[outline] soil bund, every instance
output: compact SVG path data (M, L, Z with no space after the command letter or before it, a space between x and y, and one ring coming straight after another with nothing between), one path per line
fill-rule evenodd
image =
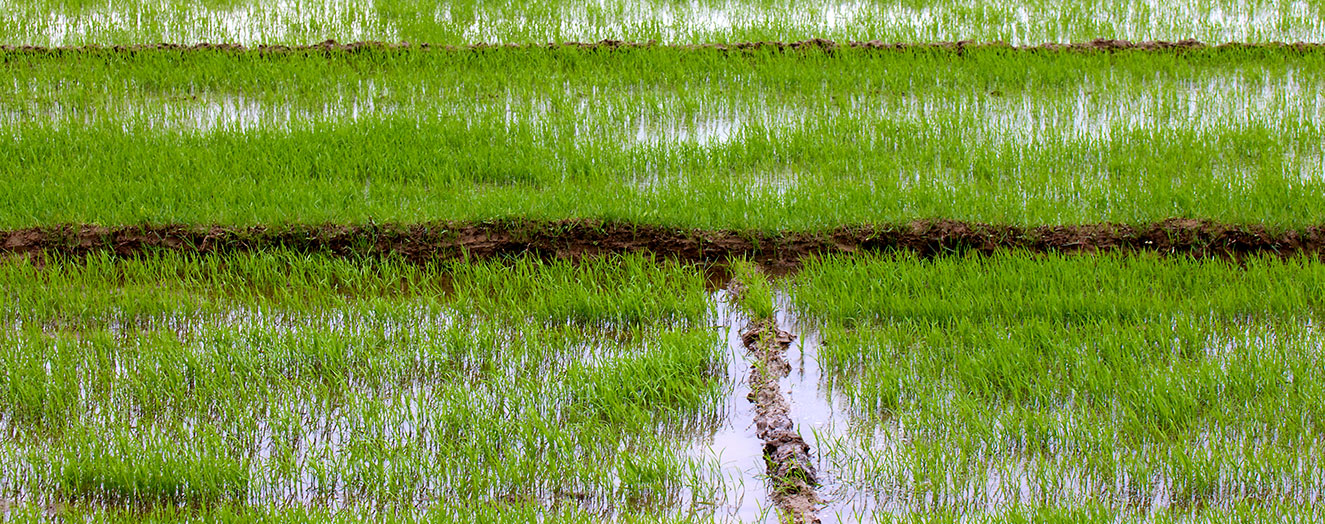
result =
M749 50L821 50L830 51L843 48L900 51L910 50L947 49L960 53L966 49L1004 49L1034 51L1063 51L1110 52L1130 50L1153 51L1177 51L1208 48L1225 49L1289 49L1301 52L1325 49L1325 44L1301 42L1289 43L1235 43L1209 44L1193 39L1177 41L1133 41L1101 38L1087 42L1071 43L1049 43L1021 46L1015 46L1002 42L959 41L926 43L888 43L877 40L836 42L822 38L791 42L765 41L698 44L663 44L655 41L641 42L606 40L595 42L569 42L534 44L499 44L479 43L458 46L423 43L367 41L340 43L334 40L308 45L260 45L251 47L232 43L200 43L191 45L166 43L104 46L97 45L48 47L2 45L0 52L55 53L166 51L216 51L274 53L297 52L357 52L361 51L417 49L455 51L467 51L506 48L549 48L617 49L649 47L683 49L711 49L732 51Z
M133 226L64 225L0 231L0 255L28 256L40 260L48 256L82 256L105 253L126 257L161 251L220 254L278 249L352 257L398 256L417 263L515 256L570 259L618 253L644 252L683 261L718 262L733 257L747 257L769 268L795 268L803 258L819 255L911 251L922 257L1015 250L1041 253L1145 252L1163 255L1237 259L1254 255L1325 257L1325 225L1273 232L1261 225L1235 225L1188 219L1172 219L1146 225L1100 224L1025 227L944 220L916 221L902 224L845 226L821 231L749 231L689 229L596 220L464 222L438 222L414 224L309 225L232 227L175 225Z

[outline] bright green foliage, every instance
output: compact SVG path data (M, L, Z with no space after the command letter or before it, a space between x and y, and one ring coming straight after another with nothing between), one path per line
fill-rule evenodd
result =
M59 478L53 492L74 502L139 507L159 505L200 506L246 500L249 494L249 460L228 456L219 436L210 427L188 435L185 441L113 429L89 430L83 427L75 427L63 438L74 444L65 449L63 456L53 457L53 466Z
M737 283L740 290L737 296L740 308L752 319L773 319L776 309L774 293L772 282L750 261L740 260L732 263L733 281Z
M217 42L310 44L334 37L342 41L375 40L447 43L596 41L604 38L688 43L819 38L896 41L1006 41L1020 44L1053 41L1083 41L1099 38L1229 41L1325 41L1325 14L1319 1L1233 0L1183 0L1029 1L981 0L974 2L864 0L704 0L684 3L659 0L610 0L583 2L384 0L287 0L276 2L245 0L27 0L0 3L0 42L14 44L64 45L90 43L123 44L163 41L182 43Z
M367 51L358 53L88 52L50 56L7 52L0 72L0 228L69 222L262 224L388 221L593 218L709 228L812 229L937 217L1012 224L1148 222L1177 216L1294 227L1325 222L1325 166L1322 162L1325 52L1284 49L1212 49L1183 52L1022 52L999 49L888 51L728 52L666 48L607 51L538 48L473 51Z
M1253 317L1317 317L1325 308L1325 264L1301 258L1252 257L1241 261L1196 259L1143 254L1086 256L1044 255L1003 252L991 256L941 257L923 260L910 253L853 258L831 257L811 261L795 278L795 300L799 309L809 315L848 325L872 320L941 322L994 319L1010 322L1041 320L1063 323L1085 323L1115 321L1143 322L1176 314L1199 318L1239 319Z
M537 502L521 501L496 501L484 504L469 504L441 501L434 507L407 512L387 513L339 511L322 507L279 508L246 508L223 506L199 509L162 507L139 509L67 507L62 514L66 519L90 524L208 522L232 524L318 524L419 523L450 522L483 524L494 523L525 523L543 521L573 524L598 524L604 520L600 514L570 505L548 508ZM640 523L647 524L692 522L700 519L651 513L615 515L611 521L626 524ZM10 522L34 524L51 520L40 508L24 507L16 509L6 516Z
M448 316L536 320L556 324L633 326L665 322L695 321L706 315L709 307L701 273L674 262L658 262L640 255L590 259L581 263L520 260L471 263L460 261L428 266L413 265L397 259L353 260L280 251L267 253L202 256L168 252L128 262L105 254L61 261L39 268L25 258L0 261L0 314L35 323L67 321L82 325L160 320L214 315L259 316L269 309L331 315L348 304L373 309L376 317L402 321L420 313L445 309Z
M1310 504L1325 469L1325 376L1319 364L1325 339L1317 328L1325 264L1303 260L1249 259L1241 263L1148 257L1068 257L1003 254L991 257L947 258L924 261L905 256L820 260L798 276L794 298L802 310L823 324L819 362L835 394L844 395L863 429L825 446L824 453L839 479L872 496L922 514L1067 510L1089 501L1100 505L1104 521L1123 515L1219 521L1229 509L1246 508L1249 522L1320 515Z
M471 507L489 505L495 515L672 515L703 511L724 500L726 487L710 459L686 451L720 425L726 363L717 334L702 324L710 309L699 271L641 257L607 258L573 264L508 261L421 268L393 261L354 261L277 253L225 257L162 255L130 260L49 261L41 270L16 260L4 262L0 351L0 410L7 433L0 446L0 494L26 503L118 508L202 507L251 515L309 504L359 513L406 514L421 506L442 515L469 515ZM286 275L284 286L263 275Z

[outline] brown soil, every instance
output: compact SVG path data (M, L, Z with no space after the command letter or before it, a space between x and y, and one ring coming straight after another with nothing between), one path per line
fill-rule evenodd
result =
M777 232L687 229L591 220L545 221L504 221L473 223L429 223L405 225L304 225L277 227L165 226L126 226L68 225L0 231L0 253L37 258L112 253L123 257L159 251L203 253L249 252L279 248L304 252L357 257L399 256L412 262L423 262L517 256L570 259L614 253L648 252L660 257L699 262L720 262L732 257L748 257L772 270L793 269L808 256L873 252L912 251L923 257L1013 249L1041 253L1147 252L1165 255L1238 259L1250 255L1325 257L1325 225L1273 232L1260 225L1241 226L1186 219L1172 219L1147 225L1101 224L1025 227L942 220L917 221L903 224L848 226L813 232Z
M1262 44L1240 43L1210 45L1196 40L1131 42L1124 40L1104 39L1068 44L1051 43L1026 46L1013 46L1000 42L981 42L966 41L925 43L886 43L878 40L841 42L820 39L793 42L770 41L702 44L660 44L656 42L631 42L615 40L604 40L597 42L574 42L539 44L492 44L482 43L460 46L403 42L395 43L372 41L341 43L331 39L317 44L297 46L273 45L246 46L231 43L182 45L168 43L107 46L46 47L36 46L0 46L0 52L59 53L98 51L132 52L154 50L195 51L201 50L268 53L279 52L354 52L370 50L414 49L455 50L480 50L498 48L553 48L570 47L592 49L609 49L643 47L664 47L684 49L761 50L769 49L790 50L855 48L881 50L948 49L958 52L973 48L1002 48L1020 50L1093 51L1111 52L1125 50L1162 51L1208 48L1289 48L1300 51L1325 49L1325 43L1266 43Z
M818 523L817 511L820 504L815 488L818 483L809 446L797 431L790 417L790 406L780 388L779 380L790 373L791 367L785 356L794 336L778 329L770 318L752 322L744 331L742 337L743 345L757 360L750 373L751 400L756 404L756 421L757 436L765 442L763 451L772 485L771 498L787 518L779 520L799 524Z

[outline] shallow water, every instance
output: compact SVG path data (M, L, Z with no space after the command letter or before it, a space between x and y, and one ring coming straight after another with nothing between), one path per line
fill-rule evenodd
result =
M431 469L429 453L444 455L465 420L493 420L482 413L536 413L556 429L559 414L580 394L556 379L563 370L544 362L500 358L501 348L490 348L499 355L465 361L465 372L440 382L433 377L345 375L288 389L239 418L228 406L211 406L165 422L134 406L107 405L96 398L105 390L81 389L77 401L94 407L71 418L100 424L99 429L140 428L147 441L187 452L198 450L191 443L170 443L214 423L239 436L250 467L252 505L318 506L369 511L381 504L370 480L397 462L420 482L398 497L419 508L435 502L465 478L450 468ZM1079 399L1070 395L1048 420L1062 431L1042 441L1042 452L1026 452L1034 438L1000 425L965 457L956 456L961 443L943 440L959 431L962 420L889 418L861 412L848 402L851 377L826 377L820 367L822 340L814 322L799 318L787 293L776 296L777 327L798 335L787 355L793 371L781 384L799 432L807 439L822 471L823 521L864 521L887 515L952 510L986 515L1027 508L1106 504L1123 514L1142 518L1189 512L1182 472L1161 467L1140 475L1121 467L1108 478L1083 467L1071 433L1085 424L1071 409ZM713 412L682 413L657 433L624 439L606 449L576 449L597 466L642 451L632 446L661 444L701 480L654 497L664 512L743 522L771 520L761 442L754 434L752 406L747 399L749 362L739 336L746 320L719 287L730 274L709 267L710 311L700 330L713 330L723 369L710 370L722 383L721 398ZM223 325L236 332L291 334L316 327L358 342L355 352L386 341L404 359L422 359L410 347L438 340L429 334L463 327L445 308L421 308L385 313L379 311L298 313L249 306L200 317L172 317L141 323L109 321L108 330L116 341L133 341L153 330L185 339L185 353L279 352L283 340L207 339L208 327ZM1225 456L1278 444L1256 439L1235 426L1209 428L1185 442L1195 458L1218 463L1201 504L1226 510L1246 501L1279 501L1314 508L1325 502L1325 441L1319 436L1292 450L1294 462L1258 469L1254 459L1220 462ZM33 478L49 474L32 461L42 457L44 443L19 430L7 404L0 407L0 497L45 504L53 495L28 489ZM481 497L531 496L548 509L559 503L577 504L596 514L611 515L630 505L603 490L621 485L620 471L608 468L602 484L570 486L543 484L512 494L506 484L491 486ZM1308 362L1325 354L1314 321L1303 321L1315 345L1306 346L1275 330L1222 330L1194 354L1228 370L1235 343L1273 351L1302 350ZM606 326L602 332L586 327L582 343L571 343L555 357L591 370L650 345L631 346L614 338L622 326ZM140 346L127 342L110 354L111 393L153 373L131 359ZM506 460L517 461L539 451L537 437L497 435ZM1162 461L1167 450L1150 444L1112 451L1117 463ZM938 444L940 472L918 471L917 444ZM995 420L1014 420L1016 406L989 404L978 415ZM526 399L511 399L507 390L527 376L555 377L525 388ZM0 318L4 336L22 338L29 325ZM542 326L535 323L502 332L514 338ZM70 337L48 349L53 355L81 341ZM43 380L58 378L50 360L44 360ZM436 416L467 408L475 419ZM1320 379L1288 375L1285 382ZM323 381L341 385L340 389L320 389ZM83 383L106 377L74 376Z
M1105 144L1120 137L1155 136L1181 130L1209 133L1221 130L1254 128L1325 127L1325 92L1316 76L1290 70L1266 78L1261 71L1244 71L1177 80L1128 81L1111 71L1108 77L1082 79L1074 88L1045 92L1030 86L1015 93L950 91L942 93L886 93L867 85L853 93L784 92L757 89L739 98L720 93L663 93L649 87L605 96L594 94L596 86L578 86L561 100L509 93L494 101L476 101L447 91L446 86L398 85L380 79L362 78L338 86L333 97L304 100L265 93L253 94L201 91L185 93L138 93L131 84L113 94L92 89L78 103L63 101L38 87L15 84L10 102L0 102L0 128L37 124L47 127L80 127L119 123L128 129L213 133L241 133L264 129L288 132L291 128L312 129L382 121L437 121L471 125L486 121L504 121L508 129L527 128L554 139L560 125L574 123L574 140L621 140L626 147L694 146L717 147L735 143L751 132L776 139L838 120L873 141L890 139L872 126L917 125L936 138L954 134L984 146L1032 148L1039 144L1070 142Z
M730 294L725 290L718 290L713 295L713 318L715 326L725 333L727 370L726 406L722 424L712 436L702 440L689 450L690 456L719 461L721 467L720 472L728 497L715 507L714 516L736 522L776 522L776 513L768 496L762 440L756 435L754 424L754 404L747 399L750 392L748 379L751 363L742 341L742 331L748 320L737 308L732 307Z
M822 37L840 40L929 41L1004 41L1017 45L1088 40L1097 37L1138 40L1195 38L1212 42L1271 41L1325 41L1325 23L1318 7L1306 0L1117 0L1091 3L985 0L975 3L817 0L812 2L603 0L549 4L525 2L483 3L467 8L439 4L430 8L393 0L295 0L223 2L213 7L170 0L106 0L83 9L54 7L48 3L1 0L0 5L0 42L44 45L162 41L181 43L213 42L310 44L330 38L341 40L424 41L443 43L596 41L601 39L656 40L671 43L693 43L756 38L782 40Z
M1114 449L1094 449L1089 431L1110 431L1120 440L1126 423L1117 404L1095 407L1106 411L1102 429L1099 419L1083 418L1074 392L1058 407L1049 407L991 403L972 415L950 403L944 395L954 395L954 385L941 381L931 388L903 375L914 390L906 394L937 399L940 415L919 419L905 412L890 414L863 412L845 403L838 410L859 426L830 444L822 458L854 492L857 509L896 515L935 511L994 514L1039 507L1077 507L1100 503L1129 518L1180 516L1205 509L1233 510L1245 504L1273 504L1317 508L1325 495L1324 437L1307 435L1305 441L1285 444L1274 430L1233 420L1220 423L1205 419L1196 435L1181 434L1177 440L1121 440ZM1210 337L1202 357L1230 373L1231 345L1250 343L1266 348L1299 347L1272 331L1256 330L1249 338ZM1026 408L1045 416L1049 436L1032 436L1006 425L1024 422ZM829 386L845 398L863 374ZM993 433L966 433L966 425L992 423ZM1111 472L1090 468L1090 459L1100 460L1117 465ZM1311 356L1322 353L1323 344L1304 348ZM1292 461L1283 463L1282 446L1290 446ZM1313 322L1305 322L1305 328L1314 331ZM1317 424L1301 415L1303 424ZM963 420L961 416L975 416L979 420ZM1175 456L1174 444L1184 451Z
M247 45L300 42L312 44L328 38L339 38L346 41L373 40L397 41L398 28L373 14L377 11L375 0L301 0L239 1L226 6L210 7L197 2L185 3L172 0L107 0L84 9L53 8L22 0L0 0L0 24L22 27L23 31L4 39L5 43L25 43L56 46L108 43L132 44L162 42L185 44L208 43L239 43Z
M788 360L792 368L790 375L782 380L782 386L791 407L791 416L799 432L811 447L810 453L817 459L820 478L819 494L825 505L818 513L824 523L872 521L876 503L870 493L858 489L857 485L837 478L835 469L829 459L830 451L863 430L850 417L850 407L845 396L835 395L819 367L818 348L822 342L813 324L801 321L796 314L791 297L781 292L776 298L777 308L776 321L779 329L797 335L788 351Z
M249 466L248 503L261 506L310 506L364 510L402 504L424 510L440 499L448 499L468 481L448 464L501 459L450 455L486 448L520 462L547 452L537 447L557 440L553 436L503 435L490 442L466 434L486 429L481 423L491 414L541 418L555 425L587 394L554 379L529 390L529 374L549 364L505 357L501 348L490 348L492 356L456 355L472 373L417 376L412 367L442 355L411 352L409 346L445 344L441 332L464 328L445 310L425 310L411 316L363 317L336 310L315 315L243 307L220 315L159 319L146 323L109 323L110 338L121 342L102 362L70 378L81 385L76 402L90 408L60 424L81 428L103 428L107 434L130 431L143 446L186 454L217 452L189 442L189 436L205 429L225 435ZM553 458L570 453L597 465L591 474L568 472L569 484L548 478L532 481L496 476L481 498L528 497L549 509L570 502L593 514L610 515L641 504L666 513L716 514L712 500L739 500L739 493L724 492L716 480L681 484L639 500L622 495L621 462L607 459L650 455L682 465L682 473L718 480L725 456L688 456L680 452L706 436L720 433L721 413L679 413L652 434L617 435L615 444L554 453ZM278 396L260 398L257 406L190 407L188 394L172 397L165 406L106 404L104 394L123 401L153 391L137 387L138 380L159 381L177 371L154 366L156 361L167 367L201 358L215 366L246 365L241 357L217 363L212 354L260 353L275 361L303 364L301 350L284 347L310 327L350 341L348 374L309 378L302 367L286 381L308 380L300 386L263 384ZM59 441L28 422L12 419L7 408L0 411L0 494L26 503L45 504L59 498L48 488L31 488L51 480L52 471L40 463L58 457ZM583 342L566 346L560 367L591 373L617 359L647 351L648 342L631 350L588 329ZM181 352L143 363L135 353L143 349L133 340L157 333L181 339ZM399 492L371 480L402 474L418 481ZM72 334L49 350L94 351ZM15 321L14 333L26 333L29 328ZM512 330L509 336L516 341L522 331ZM477 446L455 446L457 439Z

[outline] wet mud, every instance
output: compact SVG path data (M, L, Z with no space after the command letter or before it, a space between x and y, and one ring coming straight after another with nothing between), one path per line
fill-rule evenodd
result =
M173 225L141 226L62 225L0 231L0 256L27 256L39 263L50 256L75 257L106 253L126 257L162 251L220 254L282 249L347 257L399 257L418 263L523 256L551 259L572 259L622 253L651 253L662 258L699 262L722 262L732 257L747 257L771 270L794 270L807 256L908 251L927 257L1014 250L1043 253L1147 252L1163 255L1237 259L1257 255L1321 258L1325 255L1325 226L1273 231L1259 225L1236 225L1189 219L1173 219L1144 225L1097 224L1026 227L943 220L916 221L902 224L846 226L820 231L750 231L690 229L594 220L539 221L449 222L385 225L315 225L230 227Z
M809 445L796 429L791 416L791 406L781 389L780 380L790 374L792 368L785 356L794 339L794 335L779 329L772 319L753 320L742 332L742 343L755 360L749 375L751 401L755 403L755 422L758 436L763 442L763 453L771 486L770 497L791 523L820 523L817 513L821 502L815 489L819 482Z
M1002 42L959 41L926 43L890 43L877 40L836 42L831 40L821 39L788 42L774 41L692 44L665 44L654 41L642 42L607 40L595 42L561 42L541 44L501 44L479 43L458 46L424 43L367 41L344 43L331 40L309 45L269 45L247 46L231 43L201 43L192 45L164 43L105 46L0 46L0 52L43 53L78 53L103 51L124 52L155 51L212 51L269 53L308 52L354 52L374 50L399 50L412 49L458 51L470 51L503 48L547 49L574 48L607 50L649 47L683 49L710 49L731 51L754 50L776 50L780 51L858 49L903 51L907 50L946 49L960 53L967 49L992 48L1032 51L1058 51L1111 52L1132 50L1149 51L1177 51L1208 48L1250 49L1254 48L1289 49L1301 52L1325 49L1325 44L1301 42L1287 43L1239 43L1209 44L1192 39L1177 41L1133 41L1101 38L1086 42L1064 44L1055 43L1015 46Z

